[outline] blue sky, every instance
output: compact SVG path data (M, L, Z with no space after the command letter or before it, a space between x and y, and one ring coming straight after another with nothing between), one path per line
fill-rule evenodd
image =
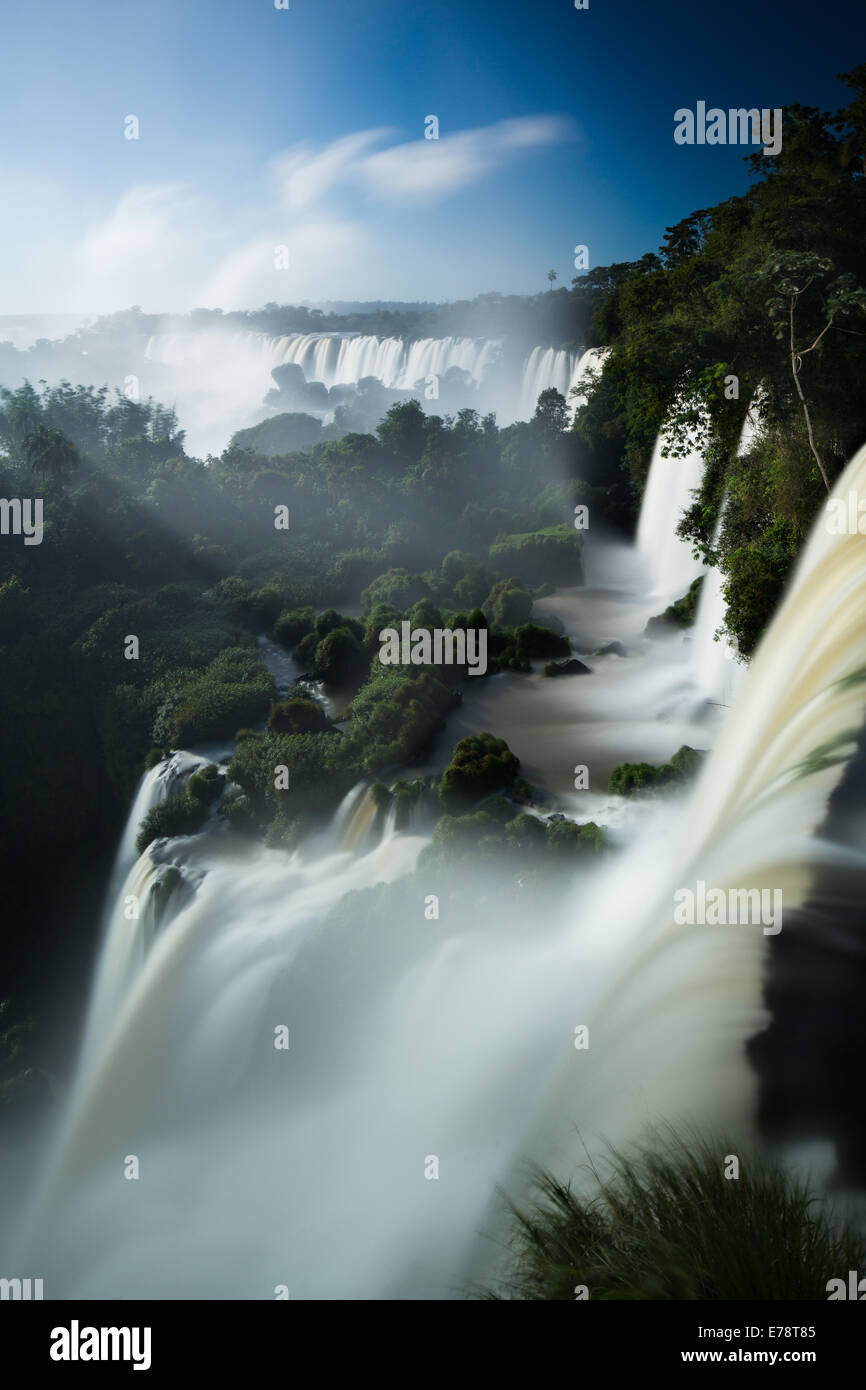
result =
M725 6L649 0L591 0L585 12L566 0L292 0L286 12L269 0L45 0L12 0L4 11L3 80L0 89L0 312L102 312L139 302L147 311L333 299L451 299L488 291L529 292L545 288L548 267L570 282L574 244L587 244L592 265L633 258L657 246L667 224L748 186L741 147L678 147L673 140L675 108L696 105L783 107L791 101L834 108L847 98L835 75L866 59L866 8L856 0L812 4L735 0ZM440 141L423 140L425 116L439 117ZM123 138L127 115L140 118L140 139ZM276 246L288 247L288 269L274 267Z

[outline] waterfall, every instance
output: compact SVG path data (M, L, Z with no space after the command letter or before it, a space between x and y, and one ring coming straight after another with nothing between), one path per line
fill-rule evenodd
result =
M318 382L328 388L354 386L364 378L375 377L387 390L412 391L432 377L443 378L454 368L469 375L464 404L494 411L502 423L533 417L539 393L553 386L567 398L571 412L580 401L569 394L603 358L605 350L573 351L534 347L523 362L507 359L504 377L492 371L503 360L504 346L500 339L453 336L405 341L399 338L331 333L272 336L259 332L209 328L156 334L149 339L144 353L143 386L148 392L175 401L193 452L221 451L232 433L265 417L262 401L274 384L270 374L275 367L292 363L301 368L307 383ZM321 414L324 407L319 403L310 409Z
M535 347L529 354L523 366L519 410L519 418L526 420L531 419L535 413L538 397L544 390L554 388L567 397L577 367L580 361L580 354L551 348Z
M480 384L500 345L497 340L451 337L418 340L407 344L401 339L359 335L319 334L294 334L278 337L249 331L232 334L214 330L154 335L146 345L146 360L181 372L213 369L223 376L228 364L240 371L244 380L254 373L260 385L258 397L247 401L248 407L256 405L272 383L269 379L271 368L287 363L301 366L308 381L320 381L327 387L355 384L366 377L374 377L391 389L408 390L430 375L443 375L453 367L469 372L474 381Z
M715 638L724 623L726 614L726 606L723 592L724 578L718 567L710 567L705 574L691 636L692 661L696 685L704 698L730 705L733 692L741 677L743 667L738 664L736 651L726 637Z
M141 778L123 834L116 860L112 880L112 889L116 892L137 858L135 842L142 821L148 812L168 797L176 794L188 776L206 761L182 750L159 762Z
M136 848L136 839L145 816L165 799L178 793L190 775L207 764L207 759L181 750L158 763L143 776L137 789L112 872L103 931L103 945L88 1015L83 1054L86 1058L104 1044L108 1031L147 955L167 902L158 900L157 892L164 881L152 846L139 858Z
M665 433L663 428L656 441L643 497L637 532L636 550L649 576L650 591L662 605L682 597L704 568L702 562L693 556L691 543L678 537L675 531L684 511L692 504L692 492L700 487L704 469L704 459L699 447L690 447L685 457L664 457Z
M579 388L586 383L590 382L601 372L605 361L611 350L607 348L593 348L585 351L580 354L570 378L567 399L572 412L586 404L587 399L586 395L580 393ZM572 396L572 391L578 391L576 395Z
M538 397L543 390L555 388L566 398L570 414L586 403L586 396L572 393L601 369L610 349L606 348L573 351L534 347L523 363L519 410L521 419L530 419L534 416Z
M487 910L473 899L472 875L453 874L437 920L424 915L429 873L407 877L428 837L385 830L375 845L287 854L214 833L162 843L163 856L181 863L192 887L141 934L138 966L98 1050L86 1055L43 1184L20 1237L28 1265L45 1271L54 1297L272 1297L276 1284L288 1284L292 1298L460 1297L464 1279L495 1264L497 1242L486 1241L496 1184L519 1185L519 1163L528 1155L567 1175L606 1138L626 1144L657 1118L750 1133L756 1093L743 1046L767 1021L761 988L773 940L758 926L684 926L674 923L673 894L691 883L783 890L786 915L802 902L820 864L865 860L813 837L866 712L866 571L860 537L829 537L820 520L696 787L683 800L666 802L607 865L580 871L557 912L539 914L501 864L505 893ZM866 448L841 478L835 495L866 491ZM342 808L346 831L369 813L367 792L359 788ZM124 1155L139 1158L140 1182L123 1181ZM152 853L133 867L140 890L150 881ZM423 1167L432 1154L440 1161L440 1181L426 1182ZM589 1027L590 1050L573 1049L574 1028ZM288 1028L288 1050L274 1048L275 1029ZM390 882L397 905L380 896Z

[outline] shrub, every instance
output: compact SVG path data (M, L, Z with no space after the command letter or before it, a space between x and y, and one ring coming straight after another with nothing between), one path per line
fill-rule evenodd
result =
M736 640L739 652L744 656L751 656L777 607L797 555L797 540L790 525L777 519L758 540L736 548L726 557L724 594L726 602L726 629Z
M324 731L329 726L327 717L319 704L312 699L301 697L294 697L276 704L272 707L268 721L268 730L274 733L311 733Z
M596 855L607 847L608 841L604 830L593 822L578 824L568 820L548 824L545 837L548 851L557 856Z
M402 612L426 596L429 591L429 584L423 575L413 574L402 568L392 568L375 580L362 593L361 598L363 613L367 613L379 604L384 604L395 607Z
M641 791L660 789L666 786L686 783L697 774L705 754L684 744L667 764L657 765L645 763L620 765L611 772L607 791L618 795L629 796Z
M490 561L500 570L517 570L532 582L548 581L576 584L582 581L581 554L581 540L574 528L559 524L536 531L499 536L490 547Z
M338 686L350 685L356 682L367 672L369 664L368 655L358 635L346 626L336 626L320 641L315 650L313 664L313 672L317 678Z
M273 632L274 639L287 650L291 651L314 629L315 617L313 609L309 607L304 609L284 610L274 623Z
M159 838L194 834L206 821L209 812L206 803L186 795L171 796L151 809L143 819L136 841L136 851L141 855L150 843Z
M265 718L275 692L273 680L262 664L257 651L231 647L218 655L203 672L177 671L156 686L162 698L153 725L153 741L173 747L182 747L199 741L229 737L241 726L255 723Z
M519 760L510 750L505 741L486 732L462 739L455 747L451 761L443 774L438 787L438 796L443 809L452 814L459 814L493 791L514 787L518 779Z
M513 577L498 582L491 590L483 605L484 610L491 623L500 626L512 626L528 621L532 607L533 599L531 592L523 588L520 580Z
M219 797L225 785L224 779L216 765L211 763L190 777L187 786L187 793L192 799L209 805Z

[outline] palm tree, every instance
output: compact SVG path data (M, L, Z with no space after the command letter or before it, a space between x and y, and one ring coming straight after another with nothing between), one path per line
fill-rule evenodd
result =
M61 430L40 425L26 436L22 445L24 455L32 471L41 475L43 483L48 475L60 487L79 466L80 459L77 448Z
M550 290L552 293L554 283L558 277L557 272L552 269L547 272L547 278L550 285Z

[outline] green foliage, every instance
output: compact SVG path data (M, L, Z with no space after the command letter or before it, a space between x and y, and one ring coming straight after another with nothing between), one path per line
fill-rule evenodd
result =
M490 561L500 570L517 571L531 582L551 581L555 583L576 584L582 581L581 556L581 537L574 529L562 524L527 533L500 536L490 547Z
M443 773L438 788L439 801L446 812L456 816L468 810L480 800L494 791L514 788L518 780L519 760L510 750L505 741L487 732L461 739L455 747L450 763Z
M603 829L593 822L578 824L568 820L562 820L548 824L546 835L546 847L551 854L570 860L577 856L597 855L608 847L608 839Z
M274 639L287 649L291 651L308 635L315 629L315 612L310 606L299 610L287 610L281 613L274 625L273 630Z
M491 623L500 626L511 626L527 622L530 616L533 601L532 594L522 587L520 579L513 577L496 582L484 603L483 608Z
M269 734L245 739L240 743L228 768L228 778L247 794L253 814L265 824L277 818L294 818L301 814L314 818L330 814L360 775L360 770L348 754L342 740L329 733ZM288 768L289 788L276 787L278 767Z
M365 589L361 596L362 610L367 614L381 604L402 612L427 596L429 588L427 580L421 574L412 574L404 569L392 568L382 575Z
M142 821L136 840L136 850L141 855L149 844L159 838L192 835L202 827L208 816L208 806L205 800L183 794L167 798L149 811Z
M318 418L309 414L288 412L276 415L255 426L235 432L229 447L248 450L270 458L284 456L293 452L308 449L322 439L322 425Z
M374 662L372 675L352 702L350 723L343 740L346 754L364 775L372 775L410 762L421 757L428 749L434 736L445 728L444 716L455 705L455 695L434 671L414 668L386 667Z
M340 626L332 629L316 646L311 670L316 677L336 686L352 685L358 682L368 670L369 664L368 655L358 635L347 626Z
M691 583L685 595L667 607L662 614L649 618L645 631L648 636L656 635L665 625L684 629L693 625L705 576L700 576Z
M793 526L776 518L756 540L738 546L727 554L725 561L726 578L723 591L727 606L726 629L736 640L739 652L746 657L752 655L780 600L797 555L797 545Z
M529 623L516 627L510 636L507 650L512 649L521 657L529 659L557 656L567 656L571 650L568 638L545 627Z
M294 697L276 704L272 707L268 720L268 730L273 733L283 734L320 732L328 728L329 722L321 706L314 700L302 697Z
M190 777L187 786L187 795L193 799L207 805L215 801L220 795L225 785L224 779L216 765L211 763Z
M55 485L62 486L80 465L79 453L72 441L59 429L40 425L23 439L22 451L32 471L40 477L43 483L50 478Z
M741 1143L725 1137L667 1136L629 1156L613 1150L603 1167L584 1165L580 1189L537 1170L532 1198L520 1206L512 1205L512 1269L504 1284L488 1297L574 1301L576 1286L586 1286L590 1300L721 1301L826 1300L827 1278L863 1268L866 1246L862 1234L777 1161L761 1153L744 1153ZM738 1181L724 1180L722 1154L740 1154L741 1167Z
M264 720L275 693L273 679L262 664L256 651L242 648L229 648L214 659L201 674L181 669L164 679L157 688L162 697L156 711L153 726L153 738L156 743L172 747L184 747L197 742L230 737L240 726Z
M705 753L683 744L667 764L657 765L645 763L626 763L615 768L610 775L608 792L629 797L639 792L659 790L672 785L682 785L693 779L700 769Z

